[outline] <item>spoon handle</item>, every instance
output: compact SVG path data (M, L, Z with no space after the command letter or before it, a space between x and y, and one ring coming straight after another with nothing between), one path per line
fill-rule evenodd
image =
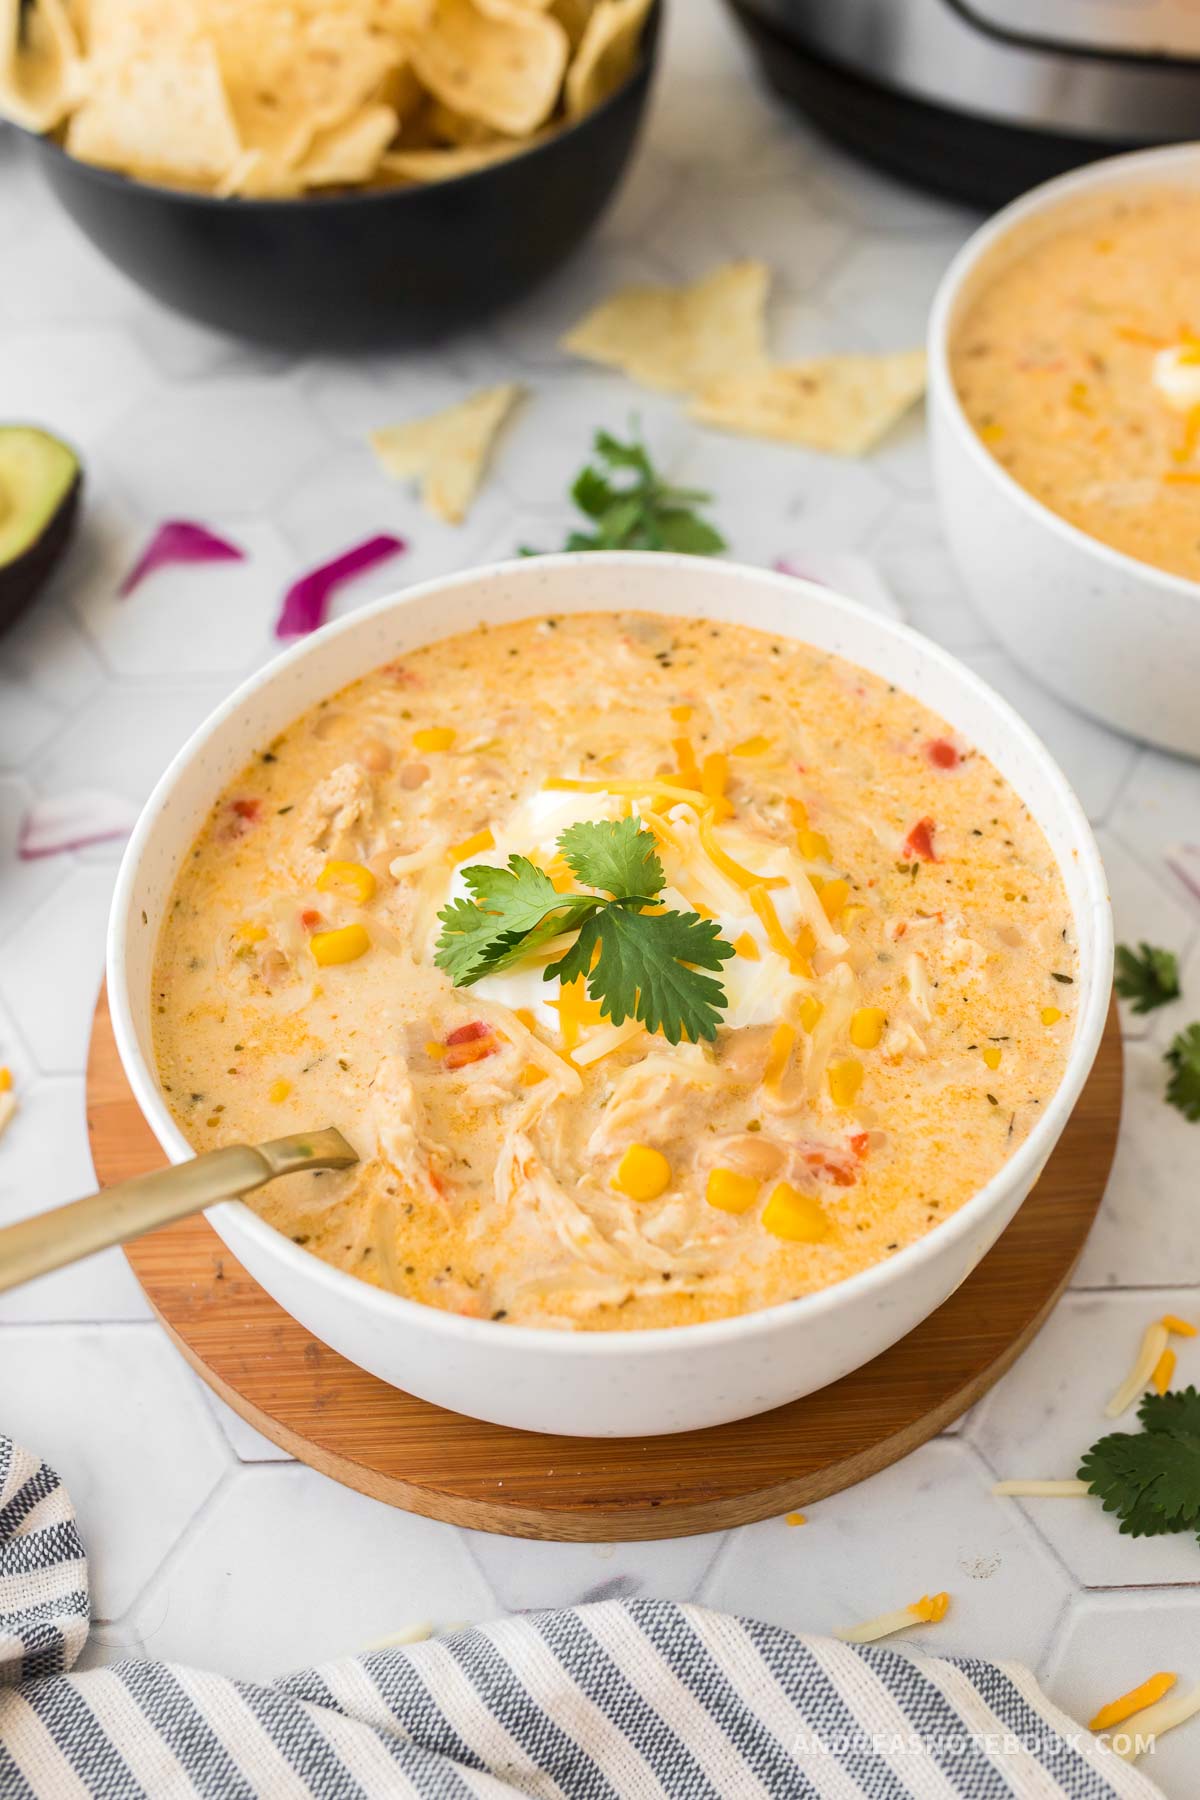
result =
M303 1170L348 1168L359 1159L340 1132L329 1128L256 1146L230 1145L115 1185L94 1194L0 1229L0 1293L38 1276L226 1200L238 1198L278 1176Z

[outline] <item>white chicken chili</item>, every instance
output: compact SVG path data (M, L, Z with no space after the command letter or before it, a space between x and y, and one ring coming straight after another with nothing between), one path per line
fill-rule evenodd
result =
M994 1174L1030 1130L1061 1078L1074 1025L1076 958L1071 914L1055 858L1023 802L987 759L914 699L851 664L792 640L706 620L600 613L536 619L447 639L382 668L311 710L264 750L219 801L180 874L158 948L154 985L159 1076L179 1126L197 1149L335 1122L362 1155L352 1172L288 1177L252 1199L263 1218L314 1253L374 1285L468 1316L557 1328L618 1329L691 1323L753 1310L815 1291L888 1257L950 1215Z

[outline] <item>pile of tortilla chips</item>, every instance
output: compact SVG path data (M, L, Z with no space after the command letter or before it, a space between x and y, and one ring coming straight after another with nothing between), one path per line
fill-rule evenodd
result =
M405 185L451 178L512 156L554 129L584 116L623 84L635 66L651 0L0 0L0 115L28 129L57 134L71 155L143 180L226 196L289 198L321 190Z
M926 365L924 351L831 356L790 364L771 363L766 348L765 311L770 274L763 263L746 261L722 265L697 281L679 288L644 286L621 289L592 309L562 340L563 348L588 360L618 369L643 386L688 395L692 417L715 427L831 453L856 456L871 450L925 391Z

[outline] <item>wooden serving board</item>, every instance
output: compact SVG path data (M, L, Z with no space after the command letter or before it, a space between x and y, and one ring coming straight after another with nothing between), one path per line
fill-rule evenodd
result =
M334 1479L388 1503L460 1525L521 1537L590 1541L661 1539L728 1528L820 1500L884 1468L943 1429L990 1388L1029 1344L1065 1287L1102 1197L1115 1149L1122 1092L1121 1044L1114 1005L1094 1070L1071 1120L1033 1193L992 1251L950 1300L894 1348L833 1386L768 1414L709 1430L649 1439L572 1439L514 1431L452 1414L390 1387L334 1353L289 1316L253 1281L201 1216L159 1231L128 1246L126 1254L154 1309L179 1349L208 1384L246 1420L288 1452ZM88 1129L98 1177L104 1185L162 1165L165 1159L137 1108L119 1065L104 994L97 1005L88 1069Z

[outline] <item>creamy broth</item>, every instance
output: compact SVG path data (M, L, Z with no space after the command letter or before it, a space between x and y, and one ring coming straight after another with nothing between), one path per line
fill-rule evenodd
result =
M550 1327L604 1329L683 1324L752 1310L815 1291L889 1257L955 1212L1024 1140L1060 1080L1073 1030L1076 955L1070 910L1055 859L1026 807L989 761L907 694L823 651L738 626L636 613L543 618L448 639L377 671L313 709L262 751L220 800L183 868L160 936L155 976L157 1065L174 1117L196 1149L337 1123L363 1157L352 1172L287 1177L250 1200L262 1216L311 1252L373 1284L463 1315ZM666 878L662 904L712 917L736 952L720 970L728 1001L715 1041L673 1045L632 1022L616 1028L583 993L522 964L457 990L433 961L439 910L462 889L462 866L526 855L556 875L557 837L571 822L635 815L655 834ZM665 1171L665 1186L647 1199L629 1173L639 1161ZM354 960L318 962L331 942Z
M1019 257L984 287L957 332L951 354L953 376L964 410L990 452L1022 486L1056 513L1104 543L1162 569L1200 581L1200 191L1155 190L1129 196L1061 229Z

